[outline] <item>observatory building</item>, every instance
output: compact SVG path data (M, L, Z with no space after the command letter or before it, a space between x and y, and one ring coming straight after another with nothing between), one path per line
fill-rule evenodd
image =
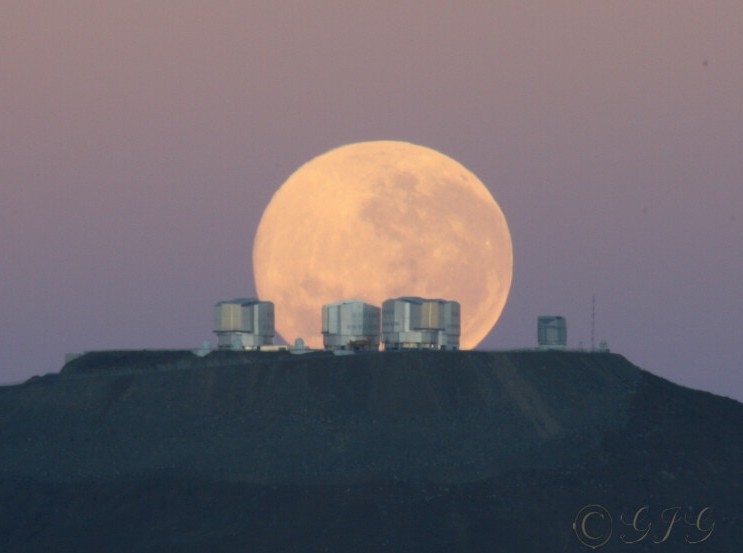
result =
M567 331L565 318L561 316L540 316L538 319L538 347L541 349L565 349L567 345Z
M459 348L460 330L460 306L459 302L436 299L427 299L416 297L403 297L384 301L382 309L382 338L385 350L414 349L430 349L455 350Z
M380 308L360 301L344 301L325 305L322 309L322 330L324 347L328 350L350 350L354 351L367 350L375 351L379 350L380 328Z
M263 301L253 298L242 298L219 302L214 306L215 333L218 337L218 349L251 350L257 350L263 346L272 345L275 336L274 317L274 306L272 302Z

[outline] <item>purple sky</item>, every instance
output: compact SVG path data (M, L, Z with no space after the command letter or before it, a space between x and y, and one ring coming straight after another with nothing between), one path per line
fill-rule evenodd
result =
M301 164L330 148L349 142L380 139L405 140L438 149L473 170L491 190L508 219L513 237L515 265L512 292L500 323L481 346L488 349L534 346L538 314L564 314L571 346L590 345L591 293L598 298L596 336L638 365L681 384L743 399L742 342L743 276L743 1L731 1L375 2L287 2L175 1L120 2L11 0L3 4L0 37L0 383L60 370L65 352L115 348L195 347L212 336L212 306L218 300L254 294L250 250L261 212L278 186Z

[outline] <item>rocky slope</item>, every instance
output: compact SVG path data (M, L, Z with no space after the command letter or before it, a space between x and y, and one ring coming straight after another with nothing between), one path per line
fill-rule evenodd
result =
M692 548L697 551L735 551L743 539L743 404L680 387L642 371L618 355L569 352L396 352L352 355L214 352L202 358L187 352L94 352L69 363L61 372L0 390L0 551L447 551L589 551L603 542L601 551L654 551L661 547ZM637 519L640 531L651 524L649 535L633 544L643 533L623 524L644 506ZM589 505L601 507L595 514L581 509Z

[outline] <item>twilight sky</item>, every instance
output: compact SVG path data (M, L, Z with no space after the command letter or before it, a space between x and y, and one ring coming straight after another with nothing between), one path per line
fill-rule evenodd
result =
M251 263L252 242L262 211L277 188L301 164L330 148L351 142L384 139L405 140L440 150L472 170L487 185L508 218L514 245L514 283L503 316L481 349L535 346L537 315L558 313L567 317L570 346L590 345L591 294L598 296L596 336L637 365L678 383L742 399L743 210L743 1L402 1L263 2L160 0L115 2L6 0L0 24L0 382L18 382L36 374L59 371L65 352L118 348L196 347L212 336L212 306L218 300L255 294Z

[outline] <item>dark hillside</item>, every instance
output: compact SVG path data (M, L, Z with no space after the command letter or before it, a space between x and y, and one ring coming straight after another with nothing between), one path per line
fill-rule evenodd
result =
M732 551L743 541L743 501L740 471L743 466L743 406L735 401L679 387L636 368L619 355L569 352L397 352L352 355L214 352L204 357L174 352L94 352L69 363L60 374L33 379L23 385L0 388L0 551L466 551L588 551L571 527L578 511L588 504L599 504L611 514L613 532L602 551L654 551L661 547L692 547L698 551ZM680 521L663 544L651 544L652 535L664 537L660 510L675 507L692 522L703 507L710 507L703 521L716 524L707 541L691 546L702 532ZM619 521L647 504L646 522L655 521L652 534L636 545L621 543L638 534ZM606 530L595 515L588 529L595 536Z

